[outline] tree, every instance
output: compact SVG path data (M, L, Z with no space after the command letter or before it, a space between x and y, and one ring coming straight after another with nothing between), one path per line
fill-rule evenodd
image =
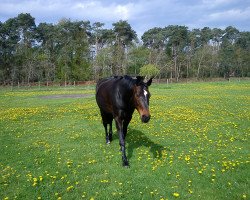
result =
M95 50L97 55L99 51L103 46L103 41L102 43L103 33L104 33L103 30L104 23L96 22L92 25L93 34L92 32L92 34L94 42L93 43L95 46Z
M169 41L168 33L167 33L166 29L162 28L155 27L155 28L149 30L145 32L142 36L143 45L151 50L148 58L148 63L150 63L158 66L163 69L164 69L166 63L168 58L167 59L167 55L168 57L166 49L168 41Z
M17 16L17 21L19 36L20 39L19 43L21 43L28 47L31 47L35 45L36 35L36 27L35 20L29 13L23 14L25 13L22 13Z
M59 50L58 51L57 32L56 27L52 24L44 23L40 23L37 28L37 40L40 44L39 48L38 53L39 54L37 60L41 70L41 73L39 77L39 81L44 80L42 79L46 80L48 86L48 82L56 79L55 75L56 69L56 62Z
M178 57L179 57L182 52L183 54L184 49L187 45L187 41L188 41L187 37L188 35L188 31L186 26L174 26L173 25L166 27L165 30L168 36L168 42L167 44L168 48L171 48L171 54L173 58L174 66L174 76L177 82L178 82L180 75L180 69L181 65L179 64L178 63Z
M115 41L117 45L123 45L125 49L128 45L132 43L132 41L137 39L137 35L136 33L128 23L129 22L121 20L117 22L112 24L113 26L113 30L115 34Z
M250 58L249 54L250 50L250 32L243 32L239 33L238 37L235 43L235 60L237 64L237 68L236 75L241 76L250 76Z
M127 21L124 21L120 20L119 22L113 23L113 30L115 37L113 53L113 66L114 68L113 73L114 71L117 75L120 74L125 74L127 71L127 53L129 50L128 46L132 44L132 41L136 40L137 38L136 32L131 28L130 23L129 25Z
M78 80L80 79L84 80L89 79L91 75L90 62L89 41L91 37L90 30L90 21L83 22L85 21L80 21L72 22L66 19L62 19L57 25L56 27L58 35L57 42L58 51L57 62L57 76L60 80L64 80L66 85L66 81Z
M0 54L1 52L1 63L0 67L1 73L1 82L5 84L8 83L12 82L16 79L17 75L17 71L15 61L15 53L16 49L19 39L19 35L17 29L17 19L15 18L9 18L5 23L1 23L0 30L1 37L0 38L1 42L0 43L1 45L0 50L1 48Z
M159 27L152 28L143 33L142 38L143 46L138 42L136 33L127 21L119 21L113 24L112 29L105 29L103 22L96 22L91 25L89 21L72 21L68 19L62 19L57 24L41 23L36 27L35 20L29 13L21 13L16 17L8 19L4 22L0 22L0 84L13 84L19 82L29 83L36 81L56 81L68 81L96 79L105 76L124 74L128 73L137 75L141 68L141 73L150 74L154 74L153 65L159 70L159 78L175 78L177 82L181 78L188 78L195 77L199 78L221 76L228 78L230 76L250 76L249 68L250 64L250 32L241 32L234 27L229 26L224 29L206 27L199 29L188 30L186 26L171 25L163 28Z
M145 32L142 36L143 45L146 47L154 49L164 49L166 45L166 43L168 38L166 37L165 30L163 28L155 27Z
M222 38L222 43L221 48L219 53L220 61L220 71L219 69L220 75L222 75L228 79L231 75L235 74L236 70L237 70L236 55L236 51L235 44L238 39L239 35L239 31L235 28L231 26L230 26L225 29L225 32Z
M140 68L140 75L147 77L145 78L150 77L154 77L158 75L160 71L155 65L149 64L148 65L144 65L144 66Z
M136 46L131 48L128 54L128 74L133 74L135 75L139 73L140 69L140 68L149 63L149 59L148 59L150 54L150 50L149 49L144 47L145 46L140 46L138 47Z

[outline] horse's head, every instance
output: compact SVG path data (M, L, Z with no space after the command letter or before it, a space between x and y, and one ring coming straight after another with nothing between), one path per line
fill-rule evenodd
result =
M152 82L152 78L150 79L145 83L143 81L144 78L140 76L137 76L136 83L134 86L134 97L135 107L138 111L140 115L142 122L146 123L150 120L149 103L150 94L148 88L151 84Z

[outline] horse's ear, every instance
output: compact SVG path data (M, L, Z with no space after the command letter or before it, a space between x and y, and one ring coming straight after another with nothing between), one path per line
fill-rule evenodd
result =
M152 78L151 78L147 81L146 85L147 83L147 86L150 86L152 82Z
M140 76L136 76L136 85L139 85L142 81L143 83L144 77Z

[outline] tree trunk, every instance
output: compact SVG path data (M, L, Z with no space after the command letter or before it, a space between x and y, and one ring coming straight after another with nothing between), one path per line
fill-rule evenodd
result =
M203 51L205 51L204 48L205 48L204 46L201 52L201 56L199 60L197 72L197 80L199 77L199 75L201 67L201 63L202 63L205 52Z

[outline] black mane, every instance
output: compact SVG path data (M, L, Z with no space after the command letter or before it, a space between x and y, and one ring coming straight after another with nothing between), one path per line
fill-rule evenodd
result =
M131 88L135 85L144 85L143 79L145 78L141 76L136 76L136 78L134 78L128 75L123 75L125 76L115 76L113 77L117 80L121 80L124 84L127 84L128 88L133 89Z

